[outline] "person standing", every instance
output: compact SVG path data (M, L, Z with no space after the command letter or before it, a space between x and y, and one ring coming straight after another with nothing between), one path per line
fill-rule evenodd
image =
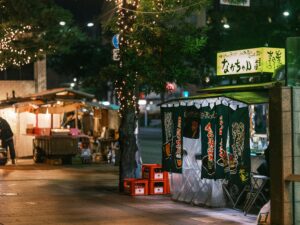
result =
M135 161L135 178L141 178L142 176L142 167L143 163L142 160L141 149L139 141L139 127L137 122L136 127L136 128L134 132L136 140L136 144Z
M66 114L66 120L63 125L64 128L76 128L76 116L74 112L70 112ZM81 123L79 119L77 121L77 128L80 129L81 129Z
M0 138L2 142L2 147L6 149L9 149L10 155L11 161L12 159L12 164L15 164L15 151L13 139L13 133L9 124L6 120L1 117L0 118Z

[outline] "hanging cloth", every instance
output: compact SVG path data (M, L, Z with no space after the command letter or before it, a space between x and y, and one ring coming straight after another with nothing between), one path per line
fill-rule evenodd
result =
M168 108L162 107L161 110L162 130L162 140L163 144L162 145L162 166L164 171L167 171L172 172L172 149L174 124L173 121L173 112L172 108Z
M184 107L171 107L169 108L161 108L162 130L163 131L162 136L163 140L162 155L162 166L164 171L176 173L182 173L182 164L183 146L182 131L184 124Z
M251 181L250 180L251 161L250 156L250 147L249 116L249 111L247 106L242 108L238 108L235 110L230 109L230 119L229 126L230 142L229 155L228 153L229 160L230 172L232 181L239 186L246 184Z
M216 106L216 112L217 116L216 121L216 171L215 178L218 179L222 179L228 176L229 176L229 165L226 146L228 134L229 116L229 107L221 104Z
M172 157L172 172L175 173L182 173L183 153L183 138L184 118L184 107L175 107L173 111L173 122L174 120L173 134L172 151L171 149L172 154L171 159Z
M203 178L214 179L216 170L215 163L215 152L216 154L215 147L215 142L216 120L216 116L215 107L212 108L209 106L205 107L200 108L201 129L202 151L202 169L201 178Z
M185 108L184 118L185 124L183 131L183 136L187 138L195 139L199 139L200 127L200 111L194 106L190 106Z

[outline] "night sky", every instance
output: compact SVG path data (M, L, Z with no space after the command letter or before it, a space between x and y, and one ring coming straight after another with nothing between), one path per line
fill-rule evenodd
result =
M89 22L93 22L95 23L97 18L100 14L101 13L102 3L106 0L54 0L57 4L66 9L72 11L70 12L74 15L74 19L77 25L82 26L86 25Z

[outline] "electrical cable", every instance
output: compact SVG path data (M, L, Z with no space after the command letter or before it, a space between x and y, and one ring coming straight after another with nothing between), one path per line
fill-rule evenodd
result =
M144 14L163 14L167 13L180 11L197 5L201 4L203 3L199 2L194 4L193 4L183 7L172 9L167 10L159 12L157 11L158 12L152 11L143 11L135 10L123 7L120 7L121 9L126 10L132 12Z

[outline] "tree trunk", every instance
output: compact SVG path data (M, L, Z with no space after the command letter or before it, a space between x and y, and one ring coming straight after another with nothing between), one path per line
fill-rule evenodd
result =
M123 112L121 124L120 129L120 156L119 179L119 189L122 193L124 191L124 187L123 184L124 178L134 178L135 176L136 163L135 156L136 150L137 152L136 138L134 133L136 124L136 120L135 109L132 107Z
M165 93L164 89L163 89L160 94L160 99L162 104L165 100Z

